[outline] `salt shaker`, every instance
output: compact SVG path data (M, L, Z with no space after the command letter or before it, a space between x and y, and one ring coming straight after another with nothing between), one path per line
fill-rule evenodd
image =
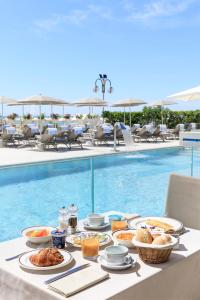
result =
M77 216L78 208L75 204L71 204L68 208L68 233L70 234L74 234L76 232L77 226Z
M64 205L59 211L59 218L58 216L59 227L62 231L63 230L67 231L68 223L68 211L66 207Z

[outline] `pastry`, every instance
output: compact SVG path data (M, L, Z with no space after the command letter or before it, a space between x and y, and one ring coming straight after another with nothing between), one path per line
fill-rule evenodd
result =
M116 239L123 240L127 240L131 241L133 239L134 235L134 233L130 233L129 232L125 233L119 233L116 237L118 238Z
M137 229L136 232L135 240L136 240L143 243L147 243L151 244L153 240L153 238L151 234L147 229L144 229L140 228L142 229Z
M167 223L160 221L152 219L147 219L149 220L145 221L146 224L153 227L157 227L162 229L166 232L174 232L174 228L170 225Z
M60 252L55 248L44 248L46 249L41 249L38 253L30 256L30 262L34 265L40 267L44 267L53 266L59 264L63 262L64 258Z
M152 243L152 244L157 245L165 245L170 243L171 241L171 237L168 235L162 235L155 237L155 238Z

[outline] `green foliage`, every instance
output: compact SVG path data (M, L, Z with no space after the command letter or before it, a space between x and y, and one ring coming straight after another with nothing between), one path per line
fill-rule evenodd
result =
M32 115L29 113L26 114L22 117L26 120L31 120L32 119Z
M98 115L96 114L87 114L87 118L89 119L93 119L98 117Z
M38 118L42 120L46 119L45 118L45 114L43 113L40 114L42 115L38 115Z
M200 110L190 111L173 111L166 108L162 109L163 121L163 123L167 125L168 128L174 128L177 124L182 123L187 124L192 122L196 123L200 123ZM139 124L144 125L153 122L157 125L162 123L161 114L161 108L159 107L144 107L142 112L132 112L131 115L132 126L134 124ZM112 124L116 122L124 122L124 113L122 112L116 112L104 111L103 116L106 121ZM126 112L125 115L126 124L129 124L129 112Z
M51 116L51 118L57 120L59 118L59 114L56 113L52 113Z
M65 114L64 117L66 120L69 119L70 119L71 115L69 114Z
M9 115L8 114L7 118L13 120L14 120L19 116L15 113L13 113Z

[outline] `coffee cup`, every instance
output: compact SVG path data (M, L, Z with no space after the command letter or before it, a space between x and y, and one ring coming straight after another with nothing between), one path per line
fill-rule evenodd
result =
M105 217L103 215L99 214L91 213L93 214L89 214L88 217L88 221L89 225L98 227L99 226L103 225L105 222Z
M119 265L123 264L128 253L128 248L124 246L119 245L109 246L105 248L104 252L104 256L108 263L115 265Z

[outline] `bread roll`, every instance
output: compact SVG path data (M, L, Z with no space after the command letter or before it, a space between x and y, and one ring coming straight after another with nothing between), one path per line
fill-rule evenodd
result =
M171 237L168 235L162 235L155 237L155 238L152 243L152 244L159 245L165 245L170 243L171 241Z
M153 241L156 237L160 237L162 235L159 233L152 233Z
M146 229L144 229L140 228L142 229L137 229L136 232L135 240L136 240L143 243L147 243L151 244L153 240L153 238L149 231Z
M171 236L167 234L168 235L164 235L162 236L163 240L165 240L167 244L171 242Z

